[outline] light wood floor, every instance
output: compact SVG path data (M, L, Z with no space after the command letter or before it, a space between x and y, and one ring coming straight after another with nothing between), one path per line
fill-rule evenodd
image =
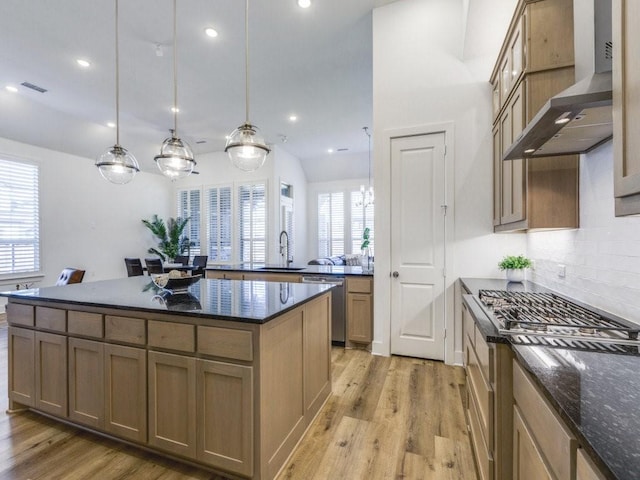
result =
M464 374L461 368L447 366L441 363L401 357L376 357L362 351L333 349L333 394L277 480L401 480L476 480L476 474L463 414L461 397L464 385ZM101 480L194 479L224 480L219 476L154 455L51 420L31 412L9 415L5 413L7 406L7 324L0 326L0 480L97 479Z

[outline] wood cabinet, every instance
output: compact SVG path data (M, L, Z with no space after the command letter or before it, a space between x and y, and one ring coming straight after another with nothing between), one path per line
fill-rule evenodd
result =
M254 430L253 415L253 367L198 359L197 364L197 398L196 402L197 430L197 458L200 462L250 477L253 473L253 434Z
M576 480L605 480L605 475L600 472L600 471L586 454L582 448L578 448L577 452L576 465Z
M67 389L67 337L62 335L46 333L37 331L35 335L35 377L36 383L34 408L62 417L67 417L68 394Z
M105 374L105 427L106 431L123 438L140 442L147 442L147 352L143 349L105 343L104 348Z
M33 407L35 404L35 332L32 330L28 330L11 326L8 330L8 391L10 403L9 408L12 410L27 407ZM8 309L9 313L13 310Z
M69 385L69 420L98 429L104 429L104 412L105 400L104 377L104 344L100 342L70 337L68 341L69 359L69 369L68 373Z
M149 444L166 451L186 457L195 458L196 454L196 435L197 427L201 422L196 423L196 358L153 351L148 351L148 407L149 429Z
M346 297L347 341L360 344L368 344L372 342L373 338L373 298L372 279L367 277L348 277L346 280L346 289L347 293Z
M492 75L494 123L493 130L493 150L494 198L493 221L495 231L507 231L556 228L575 228L579 226L579 159L578 155L548 158L502 160L504 154L544 103L552 96L574 83L573 50L573 5L571 0L521 0L517 7Z
M613 141L614 157L614 180L615 216L640 215L640 153L640 138L634 131L640 120L640 91L637 86L637 82L640 77L640 35L636 23L640 13L640 7L637 2L626 0L612 0L613 42L615 53L613 60L613 107L614 129Z
M512 459L512 437L512 389L511 370L512 354L508 345L502 344L487 343L483 335L476 326L472 313L468 305L462 300L462 317L464 354L463 359L466 376L465 412L472 445L478 468L478 473L481 480L499 480L511 477Z
M571 480L575 478L577 444L574 437L537 388L528 373L514 360L513 373L514 421L513 454L513 479L535 479Z

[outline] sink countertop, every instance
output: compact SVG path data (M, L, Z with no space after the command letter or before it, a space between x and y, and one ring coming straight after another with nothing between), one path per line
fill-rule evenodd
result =
M118 309L125 311L139 311L173 313L177 315L255 323L265 323L286 312L326 292L331 286L327 285L296 283L285 283L261 281L241 281L210 279L203 279L188 288L188 293L179 293L171 295L155 286L149 276L137 276L127 278L6 292L0 292L0 296L4 296L16 301L39 301L50 302L53 308L56 303Z
M637 414L640 401L640 356L593 352L538 346L510 345L518 361L530 373L545 397L576 437L581 445L609 480L640 479L640 418ZM479 289L490 289L541 292L552 291L532 282L514 284L502 279L460 278L463 291L477 296ZM480 331L488 342L510 343L507 338L500 335L474 299L464 294L464 301L470 308Z
M226 271L249 272L254 272L263 273L267 272L291 274L316 275L337 275L360 276L373 276L373 272L366 272L359 266L335 265L291 265L292 268L285 270L282 266L259 264L238 264L234 265L213 265L207 266L206 270L213 271ZM273 270L268 269L272 266Z

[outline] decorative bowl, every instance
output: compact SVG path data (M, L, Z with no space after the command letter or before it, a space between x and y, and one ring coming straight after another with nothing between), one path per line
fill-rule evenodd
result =
M188 289L188 287L199 281L202 277L201 275L185 276L177 278L171 278L166 274L160 274L151 278L156 286L163 289L173 291L184 291Z

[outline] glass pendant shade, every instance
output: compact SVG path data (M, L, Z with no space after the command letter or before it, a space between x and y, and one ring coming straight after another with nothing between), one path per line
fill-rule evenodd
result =
M228 154L234 166L244 171L249 172L255 171L263 165L270 150L266 145L264 140L257 132L257 128L251 124L245 123L232 132L226 144L225 150Z
M121 146L117 144L111 147L98 158L95 164L97 166L102 177L114 184L125 184L131 181L139 171L138 162L134 156Z
M188 144L175 136L172 131L172 136L164 140L159 154L154 159L161 173L172 180L180 179L188 176L192 173L196 164L192 150Z

